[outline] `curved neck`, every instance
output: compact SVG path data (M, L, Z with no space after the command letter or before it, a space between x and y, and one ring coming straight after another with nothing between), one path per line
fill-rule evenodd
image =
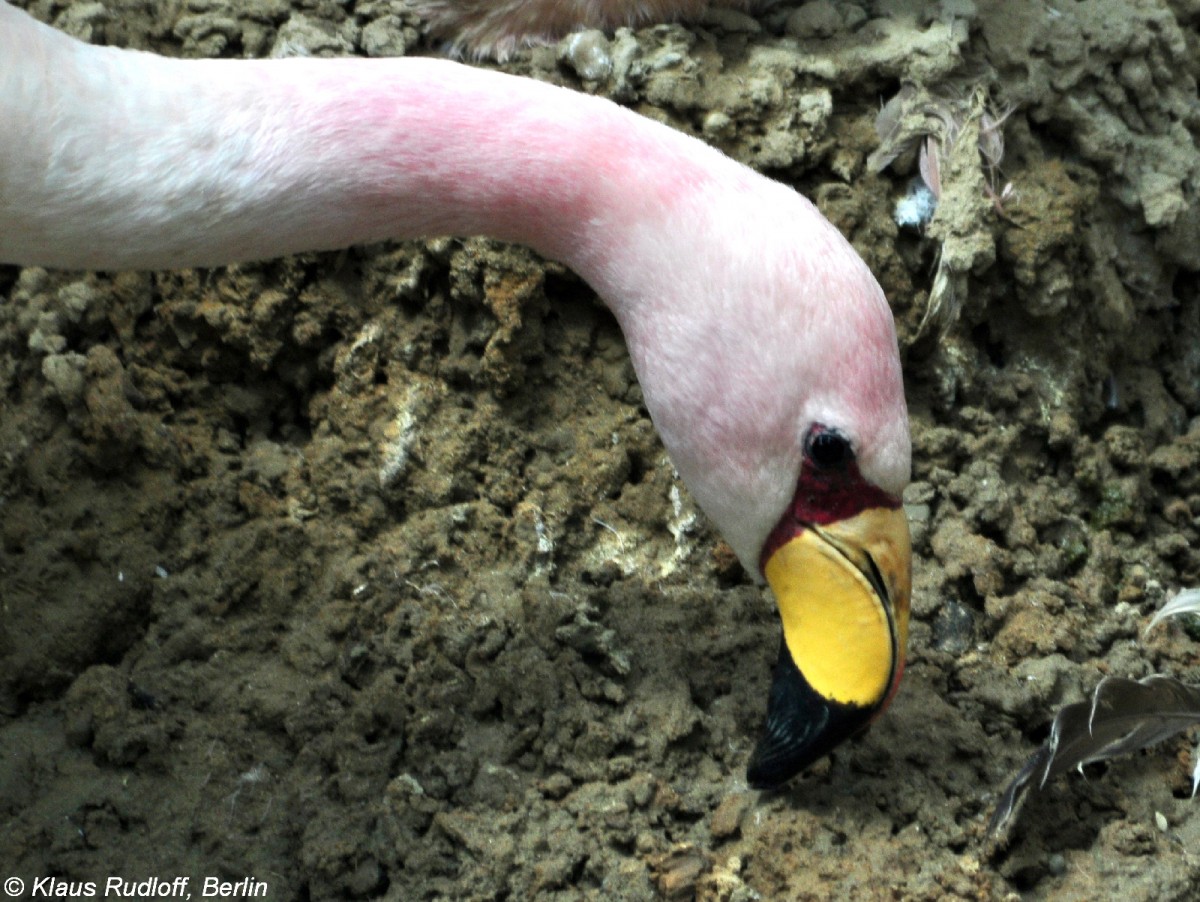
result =
M577 269L611 304L619 300L599 282L621 236L644 218L663 223L680 191L710 179L709 168L735 167L719 154L610 102L534 81L437 60L179 60L79 43L0 3L0 57L21 62L0 74L0 116L23 140L0 143L0 262L63 268L154 269L230 263L393 238L481 234L526 244Z
M86 269L163 269L261 259L393 238L481 234L523 243L570 266L596 290L621 322L652 418L684 481L752 573L770 528L785 509L799 473L801 424L853 413L864 435L881 436L863 467L886 489L907 481L908 443L895 337L888 303L860 257L806 199L691 138L604 100L522 78L429 59L176 60L76 42L0 2L0 122L21 140L0 140L0 263Z

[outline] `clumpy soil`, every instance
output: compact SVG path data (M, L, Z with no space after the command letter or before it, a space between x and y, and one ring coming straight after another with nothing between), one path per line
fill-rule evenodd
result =
M3 876L257 878L275 899L1193 899L1200 890L1200 807L1191 800L1189 738L1058 781L1031 800L1006 845L985 842L985 825L1003 785L1042 740L1056 707L1083 697L1103 675L1165 673L1200 682L1200 643L1178 623L1142 635L1150 615L1177 588L1200 583L1200 153L1200 4L1192 0L1045 2L1033 0L817 2L581 39L520 52L506 68L605 95L690 132L809 194L852 239L882 281L897 314L912 414L915 481L906 497L917 552L910 668L895 706L870 730L777 794L750 792L743 771L760 727L779 634L772 602L739 568L678 481L656 438L614 321L575 275L524 250L477 239L383 245L209 272L78 274L0 268L0 854ZM186 56L433 53L437 49L404 1L34 0L33 13L84 39ZM876 113L905 86L950 118L987 152L986 122L1001 121L1003 160L947 147L943 206L924 228L898 227L892 213L917 174L916 136L875 172Z

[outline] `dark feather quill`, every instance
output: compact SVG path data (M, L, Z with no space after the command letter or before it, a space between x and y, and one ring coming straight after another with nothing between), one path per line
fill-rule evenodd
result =
M1091 701L1067 705L1056 714L1047 743L1033 755L1004 791L988 827L988 837L996 837L1007 831L1030 789L1041 789L1051 779L1083 765L1136 751L1158 743L1200 721L1200 686L1191 686L1168 677L1155 675L1139 681L1108 676L1096 687Z

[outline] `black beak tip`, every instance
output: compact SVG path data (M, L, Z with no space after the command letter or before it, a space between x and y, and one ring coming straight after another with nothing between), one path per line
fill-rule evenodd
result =
M876 709L841 703L822 697L808 683L793 661L785 643L781 641L780 654L775 670L769 697L766 727L748 765L747 776L750 787L761 790L775 790L868 724Z

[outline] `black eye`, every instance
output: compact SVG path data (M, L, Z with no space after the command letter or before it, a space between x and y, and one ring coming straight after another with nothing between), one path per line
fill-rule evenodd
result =
M817 467L824 469L839 467L849 462L853 457L853 451L849 441L842 435L835 431L818 427L818 430L811 433L808 442L807 455Z

